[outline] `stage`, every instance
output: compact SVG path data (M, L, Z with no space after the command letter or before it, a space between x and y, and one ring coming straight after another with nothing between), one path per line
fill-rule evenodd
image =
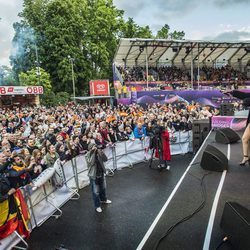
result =
M132 169L126 168L115 172L115 177L107 177L107 186L108 198L112 200L112 204L105 206L101 215L95 212L89 186L80 191L81 200L68 202L62 209L64 215L57 220L50 219L40 227L33 231L29 240L30 249L56 249L62 244L68 249L153 249L158 241L167 231L173 225L186 216L192 213L202 203L201 180L204 175L204 184L206 191L206 201L203 208L190 219L177 226L160 244L157 249L215 249L221 242L224 235L219 225L224 207L226 201L235 201L250 209L250 169L249 165L243 167L238 164L242 158L241 147L241 142L227 145L215 143L215 132L211 132L198 153L194 156L190 154L173 156L170 171L160 171L148 168L148 162L137 164ZM201 168L200 163L203 152L207 144L211 144L223 152L229 159L229 166L228 171L220 172L210 172ZM225 244L219 249L232 249L229 244ZM214 208L216 204L215 195L218 203ZM154 161L154 167L158 163Z
M250 184L249 180L250 176L250 166L239 166L238 162L242 160L241 146L241 142L233 144L219 144L215 142L215 132L212 132L207 139L204 144L187 169L183 178L179 183L179 188L172 193L173 197L170 197L165 204L165 209L162 213L162 215L155 227L151 228L149 237L145 236L138 249L153 249L160 237L164 235L170 227L185 217L193 213L198 206L202 203L201 186L201 180L204 175L208 174L204 180L206 192L206 200L204 208L198 213L188 220L177 226L159 245L158 249L216 249L225 235L220 228L220 222L224 206L226 201L234 201L250 209ZM204 149L209 144L214 146L224 153L229 158L229 166L228 171L223 172L210 172L201 168L200 163ZM230 244L225 244L219 249L231 249ZM217 207L214 203L218 202Z

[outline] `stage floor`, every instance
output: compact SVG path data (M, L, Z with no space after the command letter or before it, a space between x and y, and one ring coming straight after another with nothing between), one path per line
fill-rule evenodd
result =
M202 202L201 187L201 178L208 173L204 180L206 191L206 200L204 208L190 219L177 226L160 244L157 249L202 249L206 238L207 249L215 249L224 237L219 225L225 202L230 201L235 201L250 209L250 166L241 167L237 164L242 158L241 143L226 145L216 143L214 139L215 133L212 131L199 152L194 157L190 154L174 156L171 163L171 171L160 171L148 168L148 163L137 164L131 169L126 168L115 172L115 177L107 177L107 185L108 197L113 203L104 207L103 212L99 214L95 212L89 187L80 191L81 198L77 201L69 201L62 209L64 214L58 220L50 219L43 225L32 232L29 241L30 249L57 249L62 243L68 250L79 249L153 249L158 241L167 231L173 225L186 216L192 213ZM219 198L214 220L211 228L211 237L206 233L214 200L222 176L222 172L210 172L202 169L199 164L204 150L207 144L211 144L230 157L228 171L224 173L225 178ZM224 245L219 249L230 249L230 245Z

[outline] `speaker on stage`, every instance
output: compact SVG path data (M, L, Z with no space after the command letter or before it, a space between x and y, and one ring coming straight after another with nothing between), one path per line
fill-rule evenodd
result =
M194 153L197 152L203 142L209 133L211 128L211 125L210 120L206 119L201 119L203 120L194 120L192 125L193 141L193 151Z
M220 114L223 116L233 116L234 114L234 105L231 103L222 103L220 107Z
M222 171L227 169L228 167L228 160L226 156L219 150L213 146L208 144L204 151L202 157L201 162L200 164L203 169L213 171L222 172Z
M224 208L223 214L221 220L220 225L222 229L226 235L233 246L234 249L250 249L250 210L235 202L226 202Z
M241 139L240 138L238 134L233 130L229 128L225 128L221 129L217 129L216 132L215 138L216 142L225 144L229 144L237 142L237 141Z

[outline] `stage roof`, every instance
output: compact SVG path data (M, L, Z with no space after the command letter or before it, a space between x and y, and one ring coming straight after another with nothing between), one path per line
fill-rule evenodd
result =
M250 63L250 41L225 42L192 40L177 40L155 39L121 38L120 42L114 58L114 64L123 66L125 65L130 67L135 65L142 66L146 66L146 58L149 66L166 65L174 65L178 67L189 67L193 58L194 65L198 63L202 65L206 65L210 66L216 64L214 63L221 64L226 63L231 65L234 67L243 67Z

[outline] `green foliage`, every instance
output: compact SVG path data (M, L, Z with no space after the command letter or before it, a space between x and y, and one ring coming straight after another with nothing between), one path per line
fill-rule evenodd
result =
M153 38L152 31L151 31L149 26L141 27L134 22L133 18L127 18L129 19L125 22L123 24L121 27L121 31L119 35L120 37L127 38Z
M40 95L40 99L41 105L50 106L55 106L56 104L56 96L54 92L52 91L48 93L44 93L43 95Z
M29 71L25 72L21 72L19 75L20 82L22 86L43 86L44 91L45 95L46 93L50 93L52 88L50 78L50 76L44 69L40 68L40 75L38 69L33 69Z
M39 58L41 59L43 68L50 73L54 91L65 91L72 93L72 87L71 63L68 59L68 55L74 58L74 75L76 83L76 94L86 92L89 80L99 78L112 78L112 61L117 45L117 35L121 21L123 12L116 9L111 0L63 0L54 0L50 1L46 0L39 0L35 1L29 0L24 0L24 9L21 15L31 26L38 37Z
M5 86L14 86L18 85L18 83L15 78L13 74L13 72L11 68L7 66L3 65L4 66L0 66L0 85Z
M66 92L58 92L56 95L56 103L59 105L64 105L70 101L70 95Z
M70 95L66 92L59 92L56 94L52 91L48 93L46 93L40 96L41 104L47 106L52 106L63 105L67 104L70 100Z
M183 31L174 31L171 33L170 34L171 39L179 40L183 40L185 35L185 32Z
M161 39L167 39L169 36L169 32L170 28L168 24L165 24L157 33L156 38Z
M161 39L173 39L180 40L184 39L185 33L184 31L178 31L174 30L173 32L170 32L170 26L167 24L165 24L157 33L156 38Z
M14 74L17 80L19 75L22 83L26 82L37 83L37 77L34 71L28 78L28 72L32 71L35 67L39 65L50 75L51 84L53 92L66 92L72 94L72 62L73 67L76 91L76 95L79 95L88 93L88 81L95 79L108 79L112 82L112 63L119 39L120 37L135 38L154 38L151 30L149 26L138 26L131 17L126 22L123 17L124 11L117 9L113 4L113 0L23 0L23 10L20 14L22 21L14 24L15 34L13 39L13 43L16 49L10 58ZM169 33L169 26L166 24L157 34L156 38L169 38L170 34L174 39L183 39L185 33L176 31ZM46 79L43 79L41 74L41 84L46 83ZM68 55L74 60L69 60ZM51 100L51 95L47 100Z

